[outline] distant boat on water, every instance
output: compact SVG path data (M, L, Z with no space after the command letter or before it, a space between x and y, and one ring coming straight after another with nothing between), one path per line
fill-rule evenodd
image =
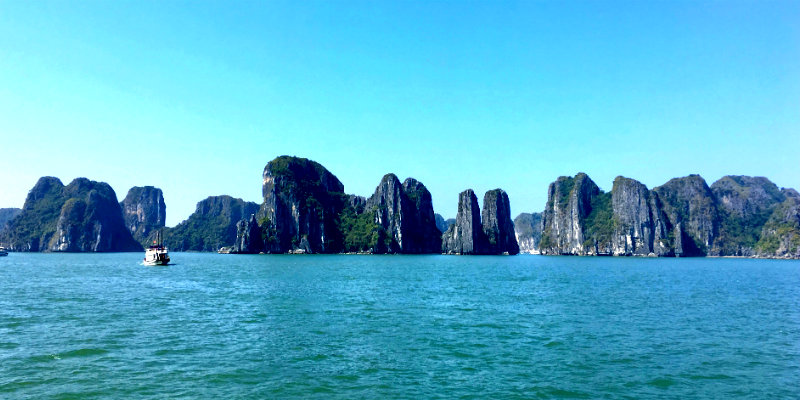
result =
M4 247L0 246L0 256L8 256L8 252L7 251Z
M162 265L166 265L170 262L170 258L168 254L168 249L163 244L163 239L160 231L156 233L156 238L151 246L146 249L144 260L144 264L150 266Z
M232 247L231 247L225 246L227 247L220 247L217 253L222 254L230 254L232 251Z

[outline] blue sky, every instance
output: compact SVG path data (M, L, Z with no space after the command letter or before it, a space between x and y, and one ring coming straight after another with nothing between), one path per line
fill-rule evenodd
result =
M479 194L499 186L509 193L513 213L543 210L548 184L559 176L585 171L606 191L617 174L635 178L652 188L678 176L699 173L710 183L727 174L767 176L779 186L800 188L800 2L683 2L679 1L583 2L402 2L310 1L306 2L0 1L0 207L21 207L28 191L40 176L53 175L67 183L79 175L111 183L121 200L131 186L153 185L164 189L169 226L184 220L205 196L224 194L260 202L261 173L266 162L284 153L318 160L341 179L347 192L369 196L385 172L418 179L432 191L435 212L454 217L458 192L471 187Z

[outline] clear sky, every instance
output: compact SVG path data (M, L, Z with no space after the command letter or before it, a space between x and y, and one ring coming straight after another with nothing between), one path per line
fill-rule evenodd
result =
M800 1L776 1L484 2L289 1L285 2L173 1L39 1L1 0L0 9L0 207L21 207L30 189L41 175L58 176L65 184L79 176L110 183L121 200L132 186L154 185L164 190L170 227L189 216L202 198L225 193L260 203L262 167L283 153L317 160L340 178L347 192L369 196L385 172L419 179L432 192L435 212L455 217L458 192L472 187L480 198L485 191L499 186L509 193L513 214L544 209L547 185L558 176L586 172L606 191L617 174L632 177L653 188L677 176L699 173L710 183L727 174L767 176L781 187L800 187Z

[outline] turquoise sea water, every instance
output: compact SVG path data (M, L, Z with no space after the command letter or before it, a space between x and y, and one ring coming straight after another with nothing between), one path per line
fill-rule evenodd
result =
M772 399L800 397L800 262L779 260L594 258L527 256L504 257L432 256L262 256L173 253L174 266L146 267L139 264L142 254L14 254L0 258L0 398L576 398L735 398Z

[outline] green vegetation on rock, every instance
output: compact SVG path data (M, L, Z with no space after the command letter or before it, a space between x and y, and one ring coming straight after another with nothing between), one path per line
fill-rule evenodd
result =
M599 194L591 199L591 211L584 221L585 237L589 242L594 241L600 246L610 246L615 227L615 220L613 214L611 198L611 192ZM588 244L585 241L584 245Z

